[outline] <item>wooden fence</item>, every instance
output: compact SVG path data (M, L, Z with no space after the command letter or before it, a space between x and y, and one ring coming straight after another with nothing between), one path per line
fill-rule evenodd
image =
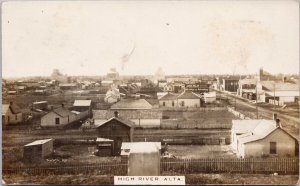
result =
M243 159L233 158L231 159L162 159L160 165L160 169L161 173L165 172L182 173L220 173L224 172L229 173L261 173L265 174L269 173L290 174L299 174L299 158L253 158ZM86 174L95 173L101 175L109 174L114 175L127 175L128 165L125 163L116 162L118 163L103 163L92 165L75 165L63 166L37 167L19 167L3 168L3 174L17 174L30 175L69 174Z
M299 170L299 158L255 158L241 159L236 158L232 159L168 159L161 159L161 171L164 172L192 173L197 173L204 172L208 173L217 172L224 172L247 173L275 173L275 172L283 174L298 174Z
M67 174L86 174L95 173L101 175L109 174L118 175L126 175L127 173L127 164L121 163L99 163L101 164L97 164L77 165L57 166L41 167L19 167L3 168L2 173L3 174L15 174L36 175L47 175L52 174L56 175Z

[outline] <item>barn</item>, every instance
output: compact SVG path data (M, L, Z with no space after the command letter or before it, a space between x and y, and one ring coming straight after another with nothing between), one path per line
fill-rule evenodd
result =
M111 139L114 140L114 145L113 143L114 148L113 155L120 155L122 142L132 142L133 140L134 127L135 127L134 123L130 120L119 117L118 113L116 110L115 115L115 116L104 122L99 124L100 123L95 123L97 132L98 133L98 137L103 138Z
M43 140L38 140L33 142L26 145L24 145L23 157L25 161L32 161L39 160L47 156L52 154L53 150L53 139L45 139Z
M281 127L280 120L276 119L277 120L258 120L254 121L248 120L233 120L232 135L232 146L236 151L238 157L246 158L251 157L291 157L298 156L298 140Z

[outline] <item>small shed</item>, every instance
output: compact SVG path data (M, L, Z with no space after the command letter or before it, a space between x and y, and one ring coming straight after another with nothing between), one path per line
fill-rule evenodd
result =
M97 138L96 140L97 150L97 154L95 155L100 156L112 156L114 151L114 141L110 139L104 138Z
M131 176L159 176L160 172L160 159L161 143L159 142L133 142L129 143L123 143L122 146L122 150L121 155L126 156L128 156L128 175Z
M43 140L38 140L28 144L24 145L24 148L23 157L25 161L31 161L43 159L45 157L52 154L53 150L53 139L45 139Z

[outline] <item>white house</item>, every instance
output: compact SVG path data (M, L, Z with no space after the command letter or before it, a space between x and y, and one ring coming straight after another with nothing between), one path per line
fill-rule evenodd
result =
M22 122L23 118L22 118L23 116L21 111L19 107L11 102L10 104L2 104L2 124L16 124Z
M232 145L233 149L237 152L237 156L242 158L257 157L264 157L268 156L273 157L282 157L286 156L289 157L298 156L298 140L282 128L280 124L280 120L276 119L276 121L272 120L233 120L233 124L231 134Z
M73 112L63 107L62 107L55 109L48 113L41 118L41 126L44 127L62 127L75 121L79 118L78 117L77 115L80 113Z
M200 98L201 100L201 97L195 93L190 91L186 91L182 92L177 98L177 101L178 107L200 107L201 103Z

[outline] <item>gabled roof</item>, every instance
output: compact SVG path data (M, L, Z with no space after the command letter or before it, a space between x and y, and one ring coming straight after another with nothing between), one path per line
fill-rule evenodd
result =
M91 106L91 100L75 100L73 106Z
M21 111L19 107L17 105L13 104L12 105L8 104L2 104L2 115L6 113L8 110L9 108L13 114L21 113Z
M74 113L69 110L65 108L59 107L61 108L57 108L52 111L62 117L66 117L70 115L74 115Z
M296 140L298 140L297 139L282 128L280 126L276 126L276 121L272 120L254 120L256 121L252 123L252 126L248 121L248 125L247 124L241 125L239 126L248 126L247 130L249 131L243 133L243 134L237 136L239 141L239 143L243 144L256 141L265 138L276 130L281 130ZM236 120L234 121L239 121L239 124L244 123L240 121L246 121L248 120ZM235 129L240 128L236 126L238 125L233 125L233 129L235 126ZM254 128L252 127L255 126Z
M177 99L178 95L177 94L167 93L167 94L163 96L158 100L173 100Z
M116 120L122 124L130 128L134 127L135 126L134 122L131 121L121 117L113 117L108 120L102 123L98 124L99 125L95 128L99 128L103 126L113 120Z
M111 106L111 109L115 110L124 109L152 109L152 105L149 103L144 99L122 99L122 100L118 102Z
M236 133L241 134L251 132L253 132L258 125L260 124L264 124L269 125L269 124L276 125L276 122L273 120L232 120L232 130Z
M184 91L184 92L180 94L177 98L178 99L201 99L199 98L201 97L196 94L190 91Z

